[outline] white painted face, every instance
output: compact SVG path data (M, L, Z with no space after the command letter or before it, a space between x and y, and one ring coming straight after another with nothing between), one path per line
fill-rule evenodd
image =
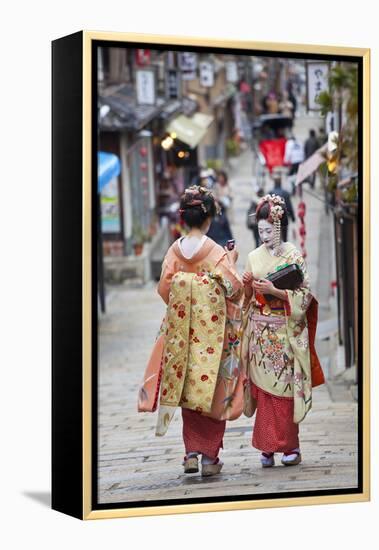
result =
M266 220L259 220L258 225L258 230L260 238L263 243L267 248L271 248L272 250L274 243L274 225Z

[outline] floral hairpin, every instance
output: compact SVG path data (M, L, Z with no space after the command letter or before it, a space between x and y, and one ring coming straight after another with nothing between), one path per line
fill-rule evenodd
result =
M184 193L192 195L204 195L209 197L214 198L212 192L203 187L198 185L193 185L185 189ZM186 206L201 206L204 213L208 213L207 208L202 199L193 199L192 201L187 203ZM220 206L218 204L215 200L216 210L217 214L220 214L221 210ZM183 209L181 209L179 213L183 213Z

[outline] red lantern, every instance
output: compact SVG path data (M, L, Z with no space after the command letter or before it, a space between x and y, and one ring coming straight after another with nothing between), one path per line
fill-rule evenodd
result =
M144 146L140 147L139 152L141 157L146 157L148 152L146 147L142 147Z
M299 233L301 237L305 237L306 235L306 231L305 226L306 225L302 224L299 229Z
M298 206L297 213L299 218L302 219L305 217L306 209L305 203L304 202L300 202Z
M141 162L140 165L140 170L142 171L146 171L147 169L147 163L143 162Z
M304 214L306 211L306 203L303 201L301 201L300 203L299 201L298 208L302 208L300 209L304 210Z

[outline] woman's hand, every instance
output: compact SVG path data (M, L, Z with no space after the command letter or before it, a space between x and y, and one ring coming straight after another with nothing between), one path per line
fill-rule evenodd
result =
M253 280L253 274L250 272L244 272L242 276L242 280L245 287L251 287Z
M227 254L229 261L234 264L237 261L238 257L238 252L236 248L235 248L232 250L228 250L226 246L224 246L224 248Z
M261 294L269 294L276 295L276 289L271 281L270 281L266 279L261 279L253 281L253 286L256 291Z

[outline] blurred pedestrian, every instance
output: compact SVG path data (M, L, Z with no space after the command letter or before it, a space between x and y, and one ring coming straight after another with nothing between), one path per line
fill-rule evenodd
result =
M297 102L296 97L293 91L293 86L292 82L288 82L287 85L288 100L292 103L293 107L292 111L293 115L293 118L295 118L296 114L297 106Z
M289 178L291 179L292 189L292 194L295 195L296 188L295 187L296 174L298 173L299 166L304 160L304 150L302 145L296 138L293 133L286 142L284 158L284 163L289 165Z
M319 147L322 147L328 141L328 137L323 127L320 127L318 133L317 139L318 141Z
M258 226L255 213L256 213L256 209L259 201L264 195L264 191L263 187L257 187L255 195L252 200L250 204L249 208L247 212L247 219L246 221L247 227L253 234L257 248L261 245L261 242L258 229Z
M226 246L228 240L233 239L233 236L225 209L220 203L218 203L219 211L212 220L208 231L207 236L212 239L218 244L222 246Z
M282 97L280 102L279 103L279 109L281 114L293 120L294 116L294 106L292 102L293 101L290 101L288 92L286 90L282 93Z
M208 231L207 236L212 239L218 244L222 246L226 246L228 240L234 239L231 229L228 217L228 209L231 204L230 188L229 187L226 172L222 171L221 175L217 178L215 173L212 169L212 173L207 173L208 179L211 178L212 186L210 188L214 195L218 207L218 211L212 220Z
M212 191L216 199L219 203L224 209L230 223L234 222L233 221L233 198L232 191L230 185L228 181L228 176L225 170L217 170L217 179L215 183Z
M319 142L316 136L316 133L314 129L309 130L309 136L304 144L304 154L306 160L313 155L319 148ZM315 182L316 174L314 171L307 179L307 180L313 190L315 186Z
M262 104L263 107L264 113L269 114L275 114L279 112L279 105L277 96L275 92L272 91L266 95L263 99Z

